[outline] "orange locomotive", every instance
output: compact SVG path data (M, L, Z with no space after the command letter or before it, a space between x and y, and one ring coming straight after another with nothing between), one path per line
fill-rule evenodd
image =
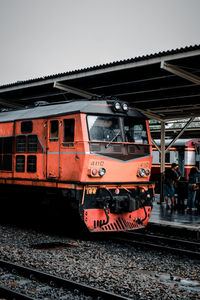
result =
M132 230L147 225L150 216L154 191L154 185L149 180L152 161L152 148L147 118L137 111L128 107L127 103L111 100L93 101L81 100L61 103L43 104L21 110L1 112L0 125L0 181L1 187L7 187L11 185L16 187L25 186L29 189L50 190L58 191L67 206L78 212L88 229L92 232Z

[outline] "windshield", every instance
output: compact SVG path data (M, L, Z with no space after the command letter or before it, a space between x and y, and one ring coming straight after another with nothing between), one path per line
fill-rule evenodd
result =
M102 116L94 116L91 115L87 116L89 135L91 141L95 141L118 142L123 142L123 141L131 143L148 144L148 139L145 120L140 119L136 119L128 117L122 118L121 124L123 124L123 134L121 128L120 121L120 117Z
M117 142L122 142L122 136L119 122L119 118L114 117L98 116L88 116L88 125L90 140L95 141L106 141L110 142L112 141L114 142L119 141Z
M139 120L131 118L124 118L124 127L125 141L127 142L134 143L138 143L147 144L148 142L148 138L146 128L146 124L144 120Z

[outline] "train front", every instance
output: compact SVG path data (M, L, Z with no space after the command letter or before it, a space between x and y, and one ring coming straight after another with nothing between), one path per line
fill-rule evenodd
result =
M80 212L87 227L91 232L119 231L132 230L146 226L150 218L154 193L154 184L149 181L150 177L152 161L152 149L149 128L147 118L142 114L135 110L128 107L128 104L118 101L112 101L105 104L96 104L95 110L85 115L88 133L88 151L86 155L85 166L86 173L84 179L83 192L80 201Z

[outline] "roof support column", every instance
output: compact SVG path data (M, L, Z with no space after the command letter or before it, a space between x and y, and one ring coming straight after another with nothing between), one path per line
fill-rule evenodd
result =
M160 203L163 202L163 184L164 180L165 164L165 121L161 121L161 151L160 150L161 157L160 174Z

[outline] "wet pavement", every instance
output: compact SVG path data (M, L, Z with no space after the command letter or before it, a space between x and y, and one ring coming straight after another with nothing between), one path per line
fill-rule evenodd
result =
M185 210L184 208L182 209L177 209L173 210L169 209L166 209L166 205L165 202L160 202L160 195L156 195L155 201L153 203L153 207L151 215L150 223L153 224L178 227L184 227L189 228L193 230L198 231L200 232L200 213L196 210L190 213Z

